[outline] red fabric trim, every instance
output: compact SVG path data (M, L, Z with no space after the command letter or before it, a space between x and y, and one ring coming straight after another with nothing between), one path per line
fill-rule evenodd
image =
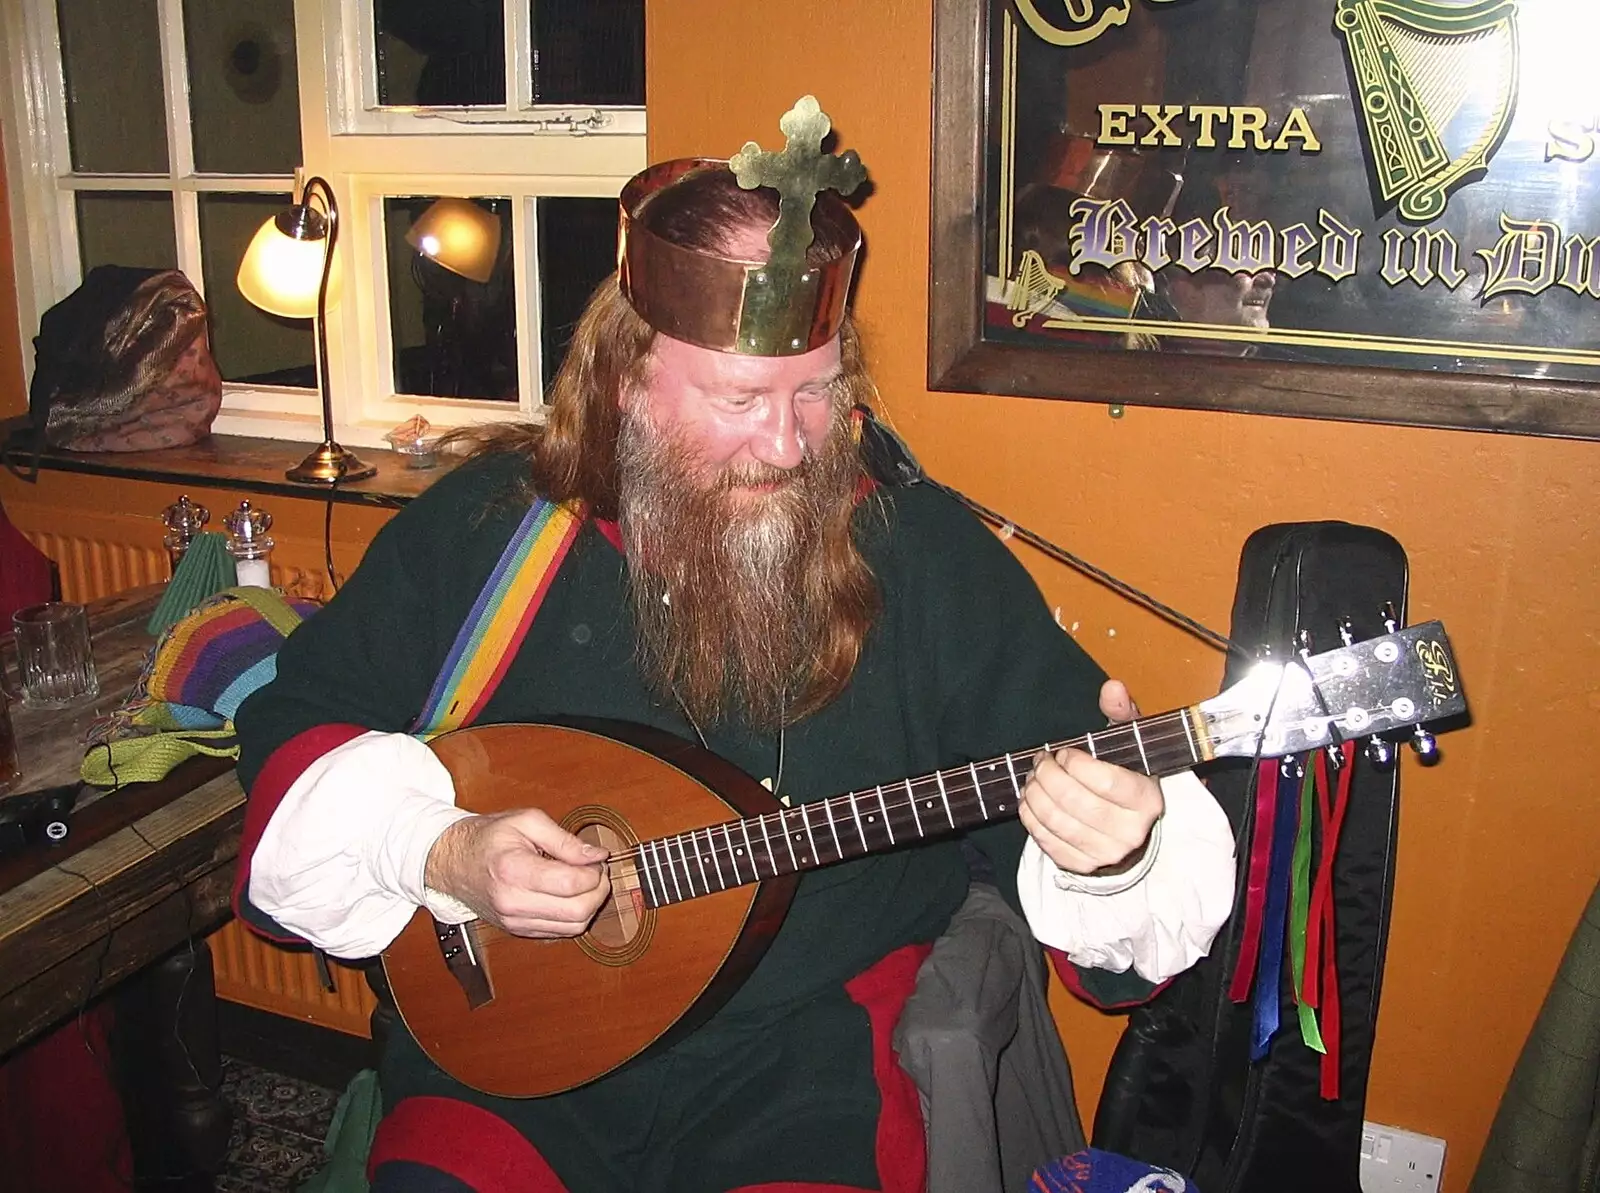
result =
M1105 1003L1094 997L1083 984L1076 964L1072 962L1064 951L1048 946L1042 946L1056 973L1070 993L1090 1006L1103 1010L1124 1010L1142 1005L1163 991L1175 979L1170 979L1157 985L1147 996L1113 1003Z
M238 862L233 891L233 910L242 919L240 907L246 896L252 858L269 821L295 780L320 757L369 731L366 727L346 724L327 724L304 731L281 745L268 758L251 790L247 801ZM273 936L252 925L253 930L267 938L292 943L299 943L295 938Z
M369 1181L383 1162L404 1161L432 1166L465 1183L479 1193L569 1193L564 1184L530 1142L502 1118L469 1103L441 1097L411 1097L401 1102L379 1125L368 1160ZM892 1046L892 1032L914 987L918 971L932 945L909 945L893 952L845 985L850 997L867 1012L872 1032L873 1068L882 1103L876 1134L876 1161L882 1193L923 1193L926 1174L926 1142L918 1092L910 1076L900 1066ZM853 1187L827 1183L785 1181L738 1187L730 1193L868 1193Z
M52 561L9 521L0 508L0 624L9 629L13 613L22 608L51 600L53 588Z
M909 1074L900 1067L892 1045L893 1030L914 988L919 967L931 951L931 944L903 946L845 984L848 995L868 1013L872 1031L873 1067L882 1102L876 1137L876 1159L882 1193L921 1193L925 1184L927 1159L925 1131L918 1092Z
M427 1165L453 1176L479 1193L569 1193L566 1187L531 1143L506 1121L484 1109L457 1099L420 1096L404 1099L379 1124L368 1159L367 1174L370 1182L381 1164L391 1161L406 1161Z
M595 527L619 553L625 552L619 524L612 520L595 518L591 520Z
M129 1193L132 1156L126 1132L123 1107L108 1072L108 1041L113 1019L112 1003L106 999L0 1061L0 1168L6 1188L33 1193Z

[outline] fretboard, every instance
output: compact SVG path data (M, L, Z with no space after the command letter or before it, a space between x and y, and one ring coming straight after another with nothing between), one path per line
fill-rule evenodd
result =
M679 835L643 841L637 849L638 869L647 905L659 907L739 886L904 846L1014 816L1036 750L994 758L698 829ZM1189 709L1179 709L1041 747L1048 752L1071 746L1133 771L1159 776L1187 769L1208 756L1199 740Z

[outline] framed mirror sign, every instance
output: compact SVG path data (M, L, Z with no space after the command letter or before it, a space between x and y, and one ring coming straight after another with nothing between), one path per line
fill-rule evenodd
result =
M1600 438L1600 84L1588 58L1600 40L1600 5L1541 0L936 0L929 386L943 389Z

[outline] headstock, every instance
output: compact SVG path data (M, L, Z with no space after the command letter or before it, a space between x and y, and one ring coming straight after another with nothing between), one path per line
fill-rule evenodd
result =
M1265 661L1256 665L1243 679L1199 706L1215 756L1275 757L1314 749L1340 741L1387 733L1462 713L1467 708L1450 646L1441 623L1433 621L1287 662Z

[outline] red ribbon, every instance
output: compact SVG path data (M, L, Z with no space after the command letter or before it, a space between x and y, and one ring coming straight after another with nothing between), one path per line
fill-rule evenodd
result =
M1314 880L1308 920L1311 925L1330 925L1333 919L1324 910L1331 911L1333 870L1354 771L1355 743L1347 742L1341 745L1341 762L1336 793L1330 798L1326 752L1318 751L1315 758L1315 772L1321 834L1318 870ZM1318 984L1321 973L1320 961L1325 946L1331 954L1335 944L1330 926L1308 934L1304 984L1301 994L1302 1002L1314 1008L1318 1006Z
M1321 1032L1325 1049L1320 1062L1320 1094L1325 1100L1334 1101L1340 1098L1341 1008L1336 964L1334 902L1330 897L1323 904L1323 932L1329 944L1323 954L1323 986L1324 998L1321 1010Z
M1336 1100L1340 1097L1341 1012L1336 961L1337 947L1334 900L1332 894L1333 868L1346 811L1354 772L1355 744L1348 741L1341 746L1341 764L1336 790L1330 794L1326 752L1318 751L1314 762L1321 834L1321 849L1308 920L1316 929L1308 933L1302 1000L1309 1007L1321 1008L1320 1027L1325 1050L1320 1062L1320 1094L1326 1100Z
M1247 883L1244 926L1240 952L1229 988L1229 999L1238 1004L1248 998L1258 959L1269 875L1277 802L1277 760L1263 759L1259 761L1255 790L1256 802Z

